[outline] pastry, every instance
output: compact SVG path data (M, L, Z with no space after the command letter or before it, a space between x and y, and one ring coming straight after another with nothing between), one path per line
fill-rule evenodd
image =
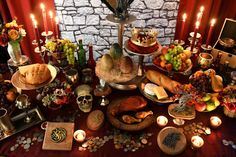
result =
M176 89L177 86L180 86L180 83L176 81L170 79L170 78L163 74L159 72L152 70L148 70L146 73L146 77L152 82L158 85L163 87L169 91L173 93L176 93L177 92Z
M46 64L33 64L31 65L30 65L19 67L19 71L20 73L24 78L26 83L34 85L41 84L45 82L51 78L51 74Z
M96 110L92 112L88 115L87 122L87 126L90 130L94 130L94 131L99 129L103 124L104 120L104 116L103 112L99 110Z

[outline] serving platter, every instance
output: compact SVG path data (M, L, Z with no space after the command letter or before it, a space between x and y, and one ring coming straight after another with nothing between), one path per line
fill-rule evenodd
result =
M142 95L146 97L148 99L156 103L164 103L162 104L167 103L171 103L177 101L177 99L175 100L176 99L171 99L170 97L172 94L168 92L167 93L169 97L165 99L159 99L155 96L150 95L145 92L144 89L146 84L151 82L145 77L141 80L141 81L138 87L139 87L139 89Z
M150 126L155 120L154 115L151 115L145 118L142 122L131 124L127 124L123 122L117 117L112 115L112 111L113 109L118 107L123 100L127 98L125 97L119 97L115 99L111 101L111 102L108 106L106 114L109 121L112 125L119 129L129 131L137 131L142 130Z
M57 71L55 67L51 65L47 64L49 65L47 65L49 70L51 74L51 78L45 82L41 84L34 85L26 83L25 78L20 74L19 70L14 73L11 79L12 84L17 88L24 90L32 90L40 88L50 83L55 79L57 75Z

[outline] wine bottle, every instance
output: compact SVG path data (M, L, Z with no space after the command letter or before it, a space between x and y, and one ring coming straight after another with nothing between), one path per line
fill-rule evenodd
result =
M92 43L89 43L89 58L87 62L88 67L92 69L94 69L96 65L96 63L93 56L93 47Z
M80 68L81 69L85 68L86 64L86 52L84 48L83 47L82 39L80 39L78 40L79 44L79 49L77 55L78 53L78 61Z

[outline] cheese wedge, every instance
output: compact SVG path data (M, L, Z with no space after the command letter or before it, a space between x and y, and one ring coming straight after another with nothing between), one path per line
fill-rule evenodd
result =
M162 86L158 86L154 88L153 89L153 90L155 94L160 101L160 99L164 99L168 98L168 95L165 90Z

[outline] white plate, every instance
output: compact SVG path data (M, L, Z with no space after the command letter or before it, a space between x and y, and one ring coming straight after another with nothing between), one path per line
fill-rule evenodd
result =
M22 90L32 90L40 88L52 82L55 78L57 74L57 71L55 67L51 65L47 64L49 65L47 65L49 70L51 74L51 78L45 82L41 84L34 85L26 83L23 78L24 77L20 74L19 70L14 73L11 79L12 84L17 88L21 89Z

